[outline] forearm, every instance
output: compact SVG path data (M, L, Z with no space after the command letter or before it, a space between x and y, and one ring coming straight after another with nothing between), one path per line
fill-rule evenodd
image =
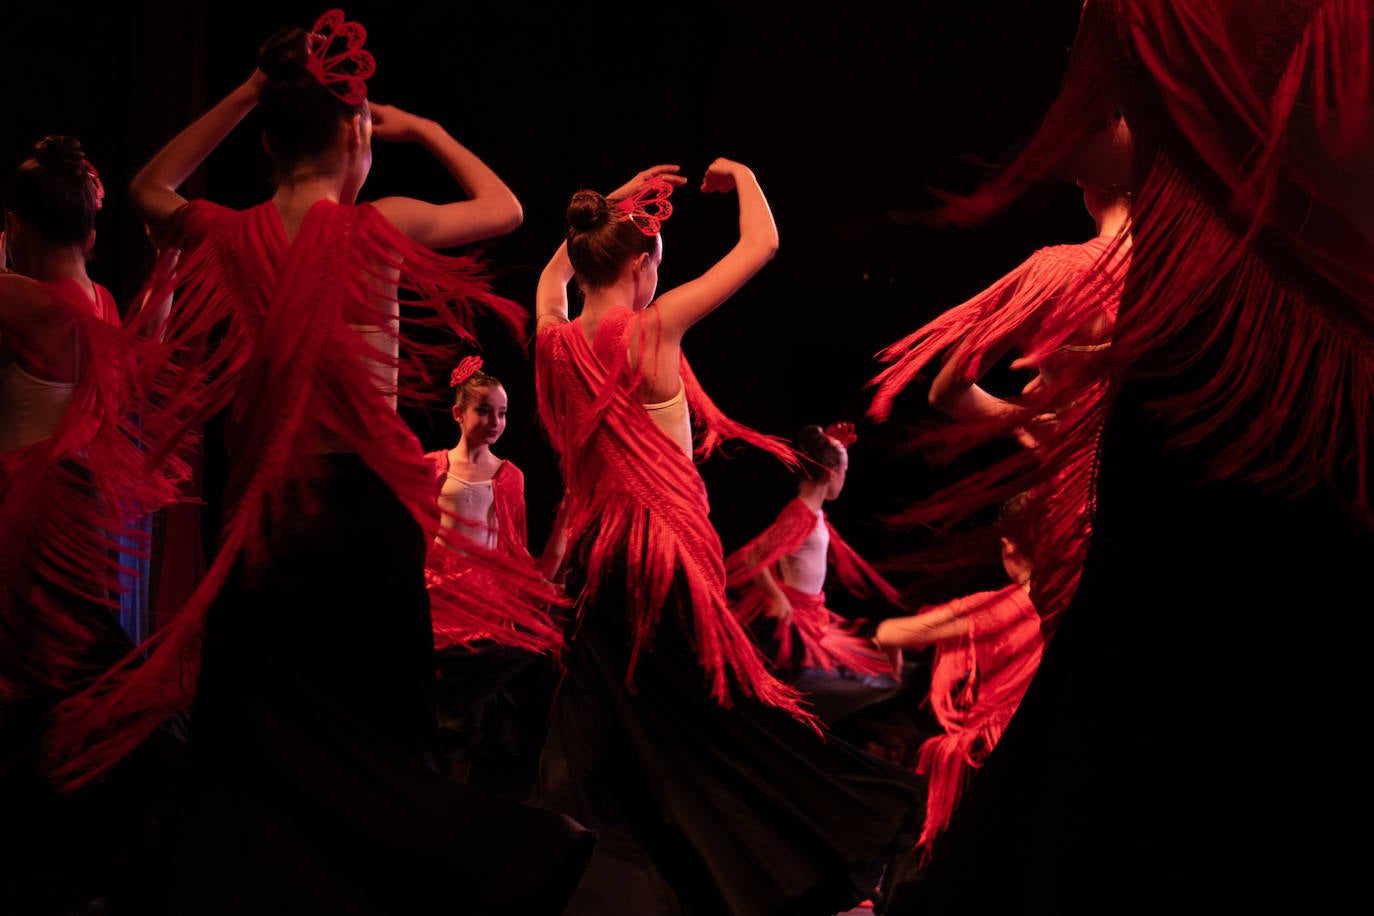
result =
M742 165L736 164L734 174L740 214L739 221L741 244L756 250L768 260L779 248L779 235L770 207L753 171Z
M506 231L512 231L524 221L522 207L517 197L497 174L477 156L456 140L437 122L427 119L417 119L415 140L432 154L458 183L470 200L481 202L497 212L505 214L508 225Z
M881 648L921 649L945 640L966 635L970 629L966 620L942 608L913 616L887 619L880 623L875 634L875 641Z
M1010 402L994 396L976 384L955 386L932 386L930 400L931 405L956 418L970 423L993 422L1010 419L1018 412L1018 408Z
M183 200L177 191L201 165L208 156L257 104L259 85L256 76L237 88L170 141L136 174L130 185L130 194L133 207L141 219L154 226L163 225Z
M771 571L765 567L753 579L754 583L760 587L771 599L779 599L785 597L783 592L777 582Z
M573 279L575 272L568 256L566 243L562 243L541 273L536 292L536 320L547 318L568 319L569 312L568 301L568 285Z

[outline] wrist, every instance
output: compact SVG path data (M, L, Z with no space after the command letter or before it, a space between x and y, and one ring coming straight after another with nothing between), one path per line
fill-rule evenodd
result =
M259 100L261 92L266 80L265 75L260 71L255 71L251 77L235 89L231 94L231 98L250 107L255 106Z
M413 116L413 123L409 132L413 140L426 146L431 147L441 142L446 141L452 142L452 139L444 128L437 121L427 118Z

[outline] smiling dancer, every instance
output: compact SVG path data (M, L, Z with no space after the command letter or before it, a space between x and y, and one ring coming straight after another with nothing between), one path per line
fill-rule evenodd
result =
M506 428L508 405L507 390L496 377L484 371L482 357L468 356L451 373L450 385L455 391L452 413L461 431L456 446L427 454L435 469L436 496L443 514L442 523L449 536L436 538L430 552L428 575L431 593L442 590L446 597L436 604L434 618L441 751L448 759L450 771L465 781L474 763L485 760L500 777L536 758L540 731L529 715L520 711L511 685L561 651L563 636L549 609L567 606L561 592L545 582L528 550L524 476L512 460L497 457L492 450Z

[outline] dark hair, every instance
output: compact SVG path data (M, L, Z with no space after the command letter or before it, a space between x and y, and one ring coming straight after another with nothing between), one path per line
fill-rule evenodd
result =
M1000 508L997 522L1000 535L1010 541L1023 551L1029 549L1032 541L1032 514L1026 510L1034 498L1032 491L1027 490L1016 494L1005 501Z
M103 190L94 169L86 159L79 141L70 136L50 135L36 143L31 157L25 160L11 177L6 193L6 206L52 244L84 246L95 226L96 216L102 204Z
M483 372L477 371L462 383L455 387L454 407L460 410L465 409L467 402L477 389L493 386L503 386L499 379L492 375Z
M258 53L258 67L267 78L259 95L258 111L278 179L299 162L326 152L334 142L341 121L357 115L368 117L367 102L352 105L345 103L327 89L306 68L309 52L309 33L300 27L288 27L277 32L265 41Z
M580 189L573 195L566 212L568 254L580 285L586 288L600 288L613 284L625 263L641 254L654 252L655 238L640 231L631 220L616 218L611 209L612 202L598 192Z
M841 461L841 450L819 425L809 425L802 428L795 438L796 449L805 457L797 473L800 479L814 481L824 480L829 472L839 468Z

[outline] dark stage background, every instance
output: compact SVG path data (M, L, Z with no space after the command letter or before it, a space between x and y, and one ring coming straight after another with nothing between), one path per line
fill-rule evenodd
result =
M900 454L901 422L875 427L863 419L876 350L990 283L1040 245L1086 240L1094 229L1073 186L1039 190L993 225L972 230L921 228L902 216L932 203L929 187L965 189L1031 131L1056 89L1081 5L1076 1L947 4L924 2L626 4L353 2L343 9L366 26L378 66L370 97L437 119L499 172L525 204L525 225L487 247L502 293L531 306L538 272L560 240L563 207L578 187L609 189L654 162L678 162L694 183L676 195L660 280L665 288L697 275L734 242L735 198L703 195L694 190L705 166L720 154L754 167L772 204L783 238L779 255L754 281L690 332L686 348L704 384L726 412L762 430L790 437L804 423L849 419L860 425L846 492L829 510L839 530L873 560L893 555L914 543L913 535L883 531L880 520L959 469L929 469L917 456ZM247 4L167 1L95 5L7 3L0 26L8 114L1 163L8 171L45 132L71 133L81 138L110 191L91 274L128 302L152 254L122 195L130 177L174 132L249 75L258 43L282 24L310 25L328 3ZM508 431L496 450L526 470L533 548L546 539L560 484L551 455L536 424L531 365L522 345L487 334L486 368L504 380L512 401ZM727 551L767 525L794 491L791 479L773 460L744 453L702 467ZM235 206L251 205L271 194L252 116L184 190ZM455 186L422 150L378 144L365 198L398 194L442 200ZM411 417L427 448L452 445L456 429L446 413ZM900 420L916 420L928 412L918 392L899 402Z

